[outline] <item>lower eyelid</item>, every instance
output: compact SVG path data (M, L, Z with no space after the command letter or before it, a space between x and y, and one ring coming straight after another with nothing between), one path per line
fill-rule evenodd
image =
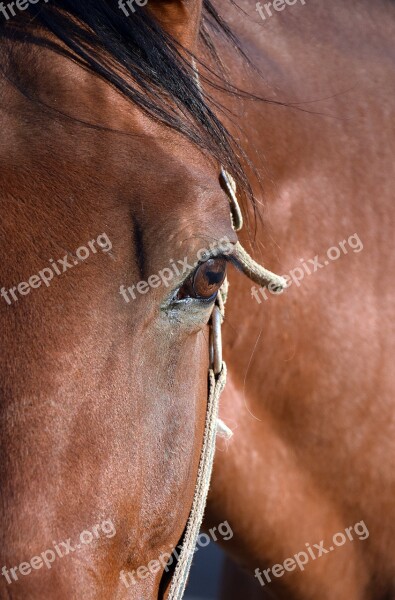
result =
M180 299L174 299L173 303L171 304L175 306L179 304L184 306L188 304L192 304L192 303L196 305L199 304L207 305L212 303L216 298L219 292L219 290L209 298L198 298L188 297Z
M208 301L201 301L194 299L176 301L166 307L162 307L162 310L168 321L173 322L174 325L180 325L185 326L185 324L189 330L189 326L201 328L208 323L212 312L212 308L214 304L214 300Z

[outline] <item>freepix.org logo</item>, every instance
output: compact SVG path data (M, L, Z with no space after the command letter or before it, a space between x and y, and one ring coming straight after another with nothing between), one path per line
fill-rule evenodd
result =
M339 242L337 246L330 247L326 252L326 256L322 259L317 255L306 262L304 259L299 259L301 264L290 270L288 274L284 274L283 276L287 284L287 289L293 284L299 288L306 276L310 276L322 269L327 267L333 262L337 261L343 256L348 255L350 249L354 253L360 253L364 248L363 242L356 233ZM272 283L266 288L257 288L253 285L251 289L251 294L258 304L262 304L262 299L266 301L269 297L268 292L273 295L278 295L279 291Z
M130 588L133 585L163 570L167 573L173 564L174 560L178 561L182 550L182 543L175 548L171 546L171 553L164 552L156 559L151 560L147 565L141 565L134 571L128 571L122 570L120 573L120 579L126 588ZM217 527L211 528L207 533L201 532L198 537L194 552L196 553L200 548L204 548L209 545L212 541L216 542L220 539L227 541L233 538L233 531L228 521L224 521Z
M266 21L266 19L272 17L274 13L271 11L279 12L283 11L287 6L292 6L298 3L305 5L307 0L275 0L272 2L267 2L263 6L261 2L256 2L256 10L263 21Z
M101 538L113 538L116 534L116 530L111 518L96 524L89 530L85 530L81 532L75 544L73 546L71 538L58 542L53 542L52 548L48 548L28 561L21 562L18 566L11 567L2 566L1 574L5 579L9 585L43 568L50 570L54 562L73 553L81 551L86 546L92 545Z
M49 0L16 0L15 2L11 2L5 5L5 2L0 2L0 11L5 19L8 20L13 17L17 16L17 11L16 13L14 6L18 9L19 13L28 9L30 4L34 5L41 1L48 3Z
M292 572L297 570L304 571L308 563L327 555L347 543L353 542L356 539L361 541L366 540L369 536L369 530L363 520L335 534L334 534L329 546L324 546L324 540L314 544L306 543L305 550L298 552L291 557L285 559L283 563L279 563L263 571L258 568L255 569L255 576L258 580L261 586L265 586L273 581L273 578L281 578L288 572Z
M19 298L30 294L32 290L41 287L43 283L48 289L55 275L59 276L88 259L91 254L97 254L99 250L107 254L112 248L112 244L107 234L103 233L95 239L89 241L87 246L81 246L75 251L75 255L66 254L62 259L49 259L50 265L45 267L36 274L30 276L28 280L20 283L9 289L2 287L0 291L0 295L6 302L9 306L13 302L17 302Z
M118 5L120 9L128 18L130 14L126 6L127 5L132 13L136 13L136 7L143 7L147 5L148 1L149 0L119 0Z
M150 276L147 281L142 280L135 284L126 288L125 285L121 285L119 292L127 304L131 299L136 300L137 294L144 295L151 289L160 287L162 285L168 288L175 276L179 277L192 271L199 263L207 260L211 257L211 253L215 251L225 255L232 253L233 247L229 239L225 236L218 241L213 242L208 248L199 249L196 255L196 261L191 265L188 257L176 261L172 258L169 262L169 266L164 268L157 273Z

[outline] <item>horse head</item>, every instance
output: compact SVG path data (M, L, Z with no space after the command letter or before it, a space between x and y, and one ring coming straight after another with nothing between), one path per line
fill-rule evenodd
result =
M172 574L166 562L183 535L193 500L206 421L209 357L209 320L226 272L227 258L236 244L227 195L220 183L219 157L230 160L225 132L202 96L191 65L191 55L197 53L202 9L200 2L151 2L149 7L129 2L129 17L117 3L93 2L34 6L2 25L2 139L1 312L3 332L0 362L1 534L1 596L15 599L70 598L159 598L168 589Z

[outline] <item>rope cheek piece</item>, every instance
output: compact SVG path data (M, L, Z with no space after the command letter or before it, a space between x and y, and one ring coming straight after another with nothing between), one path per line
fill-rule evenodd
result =
M210 319L210 366L208 376L208 398L205 428L196 484L193 502L182 543L182 547L172 580L167 600L182 600L187 582L204 514L210 483L213 465L217 435L229 440L233 434L223 421L218 418L220 396L225 386L227 371L226 365L222 358L222 341L221 328L225 315L225 307L229 286L226 278L217 296ZM287 286L285 279L269 271L254 261L238 241L234 253L235 261L237 265L249 278L262 287L269 287L278 293L284 290ZM239 231L243 225L242 215L237 198L235 183L231 175L222 168L221 175L229 200L230 206L232 226L235 231ZM198 79L198 73L195 65L196 74Z

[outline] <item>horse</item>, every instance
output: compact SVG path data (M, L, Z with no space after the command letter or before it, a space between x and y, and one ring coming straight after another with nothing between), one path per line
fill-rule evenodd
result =
M390 368L390 257L386 245L391 213L391 98L384 95L391 82L392 5L383 1L373 8L364 2L295 5L262 20L245 0L240 8L192 0L102 1L21 2L2 5L1 148L2 180L1 265L3 348L0 360L1 418L1 598L171 598L172 567L157 558L170 554L184 536L195 495L206 428L209 356L209 321L222 293L226 272L230 283L223 330L228 382L221 399L220 418L235 432L231 440L219 440L206 518L207 529L228 518L235 534L224 547L244 570L228 564L224 597L348 598L383 598L393 591L391 428ZM274 564L363 520L369 528L369 539L351 542L281 578L273 575ZM247 272L236 250L239 238L266 267L288 277L289 288L282 294L251 285L231 264ZM232 175L247 225L238 234L231 220L228 194L220 174L222 168ZM317 256L337 245L338 259L327 253L325 270ZM271 583L255 576L272 565Z
M209 322L224 284L229 254L235 250L237 237L232 224L229 200L220 177L223 168L250 193L231 137L203 95L193 50L200 39L211 56L209 33L199 35L201 6L157 2L126 16L116 2L67 2L1 4L1 96L2 232L1 305L4 347L1 357L1 473L2 505L0 597L5 598L158 598L178 598L182 594L207 493L216 429L216 412L226 370L215 351L219 374L210 369ZM209 2L204 10L225 35L229 34Z

